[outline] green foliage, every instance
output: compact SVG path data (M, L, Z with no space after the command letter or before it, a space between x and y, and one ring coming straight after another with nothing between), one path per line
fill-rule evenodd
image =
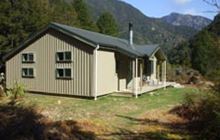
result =
M1 0L0 3L0 52L7 52L12 49L17 47L26 39L32 34L37 32L51 22L56 22L91 30L97 31L97 28L91 17L87 7L83 0L75 0L72 5L63 0L6 0Z
M213 88L214 92L220 95L220 70L216 70L218 71L214 71L210 76L213 81L215 85Z
M194 130L200 132L199 137L203 139L218 140L220 139L219 133L220 127L220 96L210 93L202 96L195 95L193 96L187 96L187 97L183 106L184 106L186 113L185 117L190 120L192 124L194 124L193 129L194 127Z
M216 81L216 77L219 77L215 74L219 73L220 69L220 31L219 33L220 25L220 15L217 15L214 21L206 28L197 34L191 41L189 46L192 50L192 67L198 70L209 79L212 80Z
M12 0L14 1L8 0L1 0L0 3L0 49L2 50L6 50L17 47L28 35L32 33L37 31L38 29L43 27L47 22L48 24L48 19L46 15L47 14L46 9L48 3L45 2L45 0L31 1L33 0Z
M172 64L176 64L190 67L191 65L191 49L189 47L189 42L184 42L182 43L175 48L169 52L168 57L170 63Z
M175 49L171 50L168 56L171 63L171 64L188 66L189 67L191 66L209 79L209 80L216 81L217 76L220 70L220 31L219 33L220 25L220 16L218 15L212 23L206 28L201 31L196 35L188 42L184 42L176 47Z
M94 12L93 17L97 20L101 14L102 15L104 10L105 11L111 13L115 18L119 26L119 32L120 32L119 36L123 38L128 38L128 22L132 22L134 25L134 42L138 44L144 44L148 43L150 44L154 43L157 44L161 44L162 48L167 52L171 50L174 47L180 42L190 38L191 37L198 32L196 31L198 30L184 26L174 26L159 19L151 18L146 16L138 10L130 5L123 2L124 1L112 0L86 0L85 2L88 4L90 9Z
M51 6L49 13L50 11L50 18L51 18L50 20L54 22L57 22L63 24L69 25L71 26L75 26L79 27L80 24L77 18L78 16L77 17L78 13L75 10L71 5L67 3L62 0L54 0L50 2L50 8Z
M219 51L217 47L219 45L218 40L218 39L215 35L211 33L206 30L205 30L201 32L193 39L190 47L192 48L192 67L198 70L203 74L206 75L210 73L214 70L220 68L220 64L219 55L218 56Z
M89 12L88 8L85 2L83 1L85 0L74 0L72 4L74 9L75 9L75 12L76 10L78 15L77 18L79 20L80 26L81 27L88 30L92 30L96 31L97 29L97 28L90 15Z
M25 86L21 84L20 85L17 81L14 85L15 86L6 93L6 94L12 98L14 100L15 100L24 96L25 94Z
M57 22L90 30L94 31L98 31L112 35L117 36L117 32L116 26L112 26L108 27L108 25L115 25L113 24L103 23L105 28L98 29L95 23L96 19L101 15L103 11L107 11L111 13L115 18L118 23L120 23L118 29L120 29L121 34L118 35L121 37L127 38L128 32L128 20L134 23L134 28L135 32L134 38L135 42L140 43L154 43L161 44L166 52L168 52L180 42L193 35L196 31L190 28L184 27L182 26L178 27L162 22L162 21L149 18L144 15L137 10L124 3L113 0L85 0L87 1L81 0L63 0L0 0L0 51L8 52L11 49L17 47L26 39L32 34L37 32L46 25L50 22ZM105 27L106 29L110 28L110 31L106 31ZM110 21L114 21L110 17ZM130 14L123 14L128 13Z
M106 12L102 14L99 18L96 24L97 24L98 28L99 28L99 32L105 34L113 36L117 36L119 35L118 26L116 22L116 21L111 13L107 12Z

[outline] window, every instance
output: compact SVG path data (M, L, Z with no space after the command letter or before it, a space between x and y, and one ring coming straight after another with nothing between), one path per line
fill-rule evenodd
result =
M26 53L22 54L22 63L34 63L34 54L32 53Z
M56 57L56 61L59 62L71 62L72 58L71 52L69 51L65 52L57 52Z
M22 77L27 78L34 78L34 69L32 68L22 68Z
M71 79L72 75L72 72L70 68L58 68L56 71L56 78L61 79Z

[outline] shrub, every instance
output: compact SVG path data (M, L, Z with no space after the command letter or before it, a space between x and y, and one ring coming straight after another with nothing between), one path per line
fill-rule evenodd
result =
M17 99L23 97L25 94L25 86L23 84L19 84L17 81L14 85L14 87L8 91L7 91L6 95L13 97L11 98L13 99Z
M187 110L184 117L189 120L192 125L191 124L191 128L192 128L200 133L200 135L201 139L218 140L220 139L220 135L218 134L220 130L220 96L217 95L212 93L208 93L207 95L201 96L196 95L194 96L190 96L186 97L185 103L183 105L184 109Z

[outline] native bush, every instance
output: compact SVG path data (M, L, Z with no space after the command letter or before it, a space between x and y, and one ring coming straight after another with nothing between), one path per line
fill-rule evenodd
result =
M13 87L13 88L8 90L6 93L6 95L11 97L11 98L16 100L17 99L23 97L25 94L25 86L24 85L17 82L16 82Z
M214 93L215 92L211 92L205 95L198 95L190 96L186 97L185 103L183 105L184 108L186 113L184 113L186 119L188 119L191 125L190 124L190 129L192 129L198 132L199 136L201 139L218 140L220 139L220 134L219 136L220 128L220 97L219 95Z

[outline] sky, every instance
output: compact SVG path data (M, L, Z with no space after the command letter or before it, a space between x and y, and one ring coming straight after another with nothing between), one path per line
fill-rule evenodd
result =
M170 14L171 12L175 12L185 14L198 15L202 16L212 19L214 18L214 16L218 13L209 11L216 11L218 10L214 7L210 5L209 5L201 0L121 0L128 3L132 5L137 8L147 16L152 17L161 17Z

